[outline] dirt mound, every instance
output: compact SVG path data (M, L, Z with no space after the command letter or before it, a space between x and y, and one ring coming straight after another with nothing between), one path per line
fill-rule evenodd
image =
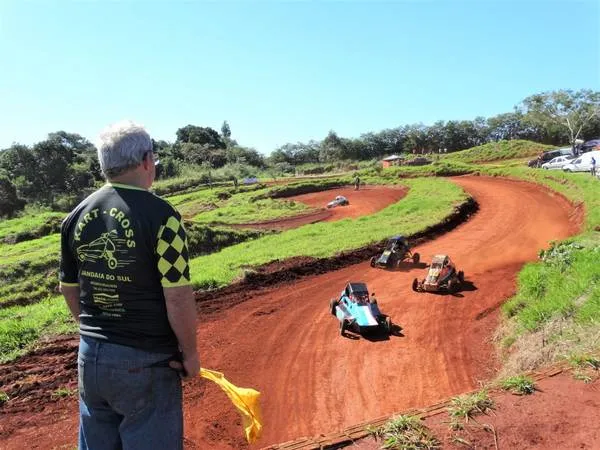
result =
M198 336L203 366L223 372L235 385L255 388L261 392L265 428L263 438L253 448L343 429L353 424L408 408L422 406L476 388L479 380L491 378L498 364L489 340L497 324L497 307L515 291L516 272L528 261L535 260L538 250L547 247L550 240L564 238L577 232L580 224L570 214L573 207L564 198L532 184L484 177L461 177L456 179L478 202L480 209L470 220L433 241L425 242L416 248L425 263L436 253L448 253L465 273L470 289L452 296L413 293L410 286L413 278L423 276L426 270L409 267L401 271L374 270L365 259L336 271L301 278L251 291L242 288L238 293L221 291L217 297L201 299L199 316L202 321ZM210 383L198 378L185 386L186 447L191 448L236 449L245 448L239 416L223 393ZM349 280L362 280L377 294L380 307L403 329L401 334L387 338L340 337L336 320L328 312L328 300L337 295ZM23 441L46 448L75 442L77 430L77 406L74 400L45 404L45 411L36 415L9 413L12 400L2 406L2 427L19 426L19 430L0 441L0 448L22 448ZM278 273L279 267L275 264L266 269ZM309 268L313 261L303 261ZM222 308L214 306L223 301Z

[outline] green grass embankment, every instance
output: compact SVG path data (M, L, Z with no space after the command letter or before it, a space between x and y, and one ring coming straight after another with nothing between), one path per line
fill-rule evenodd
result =
M488 143L483 145L464 150L443 155L443 159L451 161L466 163L479 163L508 160L530 158L538 156L542 152L556 147L547 145L525 140L513 140L509 141L501 141Z
M59 231L62 219L66 217L66 213L56 212L42 212L37 214L33 213L24 214L22 217L0 221L0 243L8 243L12 244L27 240L36 239Z
M244 269L261 265L273 261L299 256L322 258L332 256L341 252L359 248L382 240L396 233L413 234L441 221L452 213L454 207L466 200L467 196L459 187L443 179L428 178L406 180L409 191L405 198L375 214L355 219L347 219L335 222L313 224L226 248L220 252L193 259L191 263L192 280L195 287L203 289L222 287L243 276Z

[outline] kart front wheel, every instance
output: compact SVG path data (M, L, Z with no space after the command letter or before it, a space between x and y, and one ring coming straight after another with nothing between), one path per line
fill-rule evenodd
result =
M414 264L418 264L420 260L420 254L418 253L414 253L412 259Z
M415 278L412 283L412 287L413 291L418 292L418 287L419 283L417 279Z
M458 279L461 283L464 282L464 273L463 271L459 271L458 274Z
M372 257L370 260L370 265L371 267L375 267L376 263L376 257Z
M392 332L392 321L390 317L386 317L385 324L386 330L391 336Z

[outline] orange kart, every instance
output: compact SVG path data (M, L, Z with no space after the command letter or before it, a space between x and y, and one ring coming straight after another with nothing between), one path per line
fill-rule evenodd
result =
M427 275L424 279L420 281L416 278L413 280L412 289L417 292L437 292L444 291L453 293L459 290L464 280L464 273L461 271L457 271L455 265L447 255L442 254L434 256Z

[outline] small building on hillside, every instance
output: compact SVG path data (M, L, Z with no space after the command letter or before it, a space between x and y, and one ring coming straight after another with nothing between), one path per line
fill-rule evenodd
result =
M383 159L382 160L382 167L385 168L395 165L401 165L404 158L401 156L396 155L392 155Z

